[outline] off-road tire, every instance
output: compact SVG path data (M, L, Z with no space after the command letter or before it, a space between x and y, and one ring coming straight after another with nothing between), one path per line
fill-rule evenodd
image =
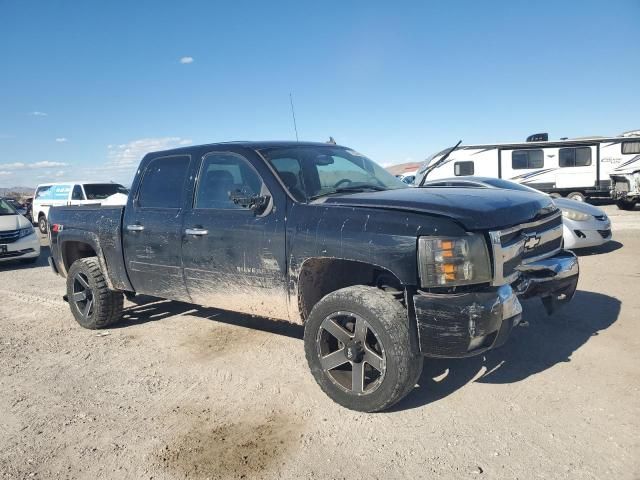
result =
M410 337L411 333L406 310L398 300L378 288L358 285L340 289L325 296L313 308L305 324L304 341L306 358L312 373L320 388L335 402L351 410L367 412L375 412L389 408L408 394L414 387L422 372L423 356L412 351ZM383 344L386 361L384 377L379 385L372 393L360 394L345 391L337 386L323 369L321 364L318 344L319 332L324 321L337 312L351 312L363 318Z
M616 202L617 207L622 210L628 211L633 210L635 209L636 203L635 201L623 200L621 199Z
M38 219L38 228L40 232L44 235L47 234L48 228L48 223L45 215L41 215Z
M67 277L67 295L70 308L77 322L83 327L89 329L98 329L105 328L120 320L123 308L123 292L110 290L107 285L105 277L100 267L97 257L88 257L76 260L69 269ZM93 307L89 315L84 315L79 306L74 300L74 285L77 280L77 275L81 275L85 279L93 299Z

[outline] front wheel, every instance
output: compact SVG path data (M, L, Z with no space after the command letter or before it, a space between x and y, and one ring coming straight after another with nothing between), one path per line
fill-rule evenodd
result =
M568 199L581 202L585 202L586 198L584 194L580 192L572 192L567 195Z
M123 307L123 293L109 289L96 257L80 258L72 264L67 276L67 297L72 313L79 324L84 328L93 329L105 328L119 320L121 316Z
M634 210L636 205L636 202L623 199L621 199L616 202L617 207L622 210Z
M315 305L306 323L304 337L306 357L313 376L321 388L332 400L349 409L367 412L374 412L388 408L406 396L414 387L422 371L423 359L421 355L412 352L406 310L398 301L388 294L374 287L352 286L330 293Z
M38 220L38 227L39 229L42 234L47 234L47 220L45 216L43 215L41 215Z

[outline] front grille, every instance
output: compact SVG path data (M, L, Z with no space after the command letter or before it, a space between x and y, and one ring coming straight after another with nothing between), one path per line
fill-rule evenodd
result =
M611 230L609 229L605 230L598 230L598 233L603 237L601 238L606 239L610 237L611 235Z
M9 244L7 243L12 243L18 240L19 239L20 231L18 230L13 230L11 231L6 231L0 232L0 243Z
M616 180L615 183L615 191L619 193L626 193L630 191L630 185L628 181L624 180Z
M517 269L520 265L551 256L558 252L562 246L562 219L561 212L557 210L554 213L540 220L519 225L499 231L490 232L494 259L494 285L501 285L513 282L517 277L519 273Z
M34 249L30 248L27 249L3 253L0 253L0 259L7 258L12 258L19 257L26 254L34 252Z

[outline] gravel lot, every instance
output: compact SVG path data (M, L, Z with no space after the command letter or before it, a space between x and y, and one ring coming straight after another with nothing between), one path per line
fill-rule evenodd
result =
M610 205L603 207L612 218L615 239L607 248L581 254L581 280L573 304L554 317L547 317L538 302L525 303L525 318L531 326L517 329L506 346L483 357L458 361L428 360L416 391L391 411L378 414L357 414L334 405L317 387L304 360L301 327L145 297L127 304L125 320L116 328L101 332L83 330L76 324L62 298L65 282L51 273L46 265L47 248L37 266L0 265L0 478L195 478L459 478L640 479L640 211L622 212Z

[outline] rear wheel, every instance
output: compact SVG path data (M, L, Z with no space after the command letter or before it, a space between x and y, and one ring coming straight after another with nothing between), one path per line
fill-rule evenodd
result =
M573 200L581 202L585 202L586 198L584 194L580 192L572 192L567 195L567 198Z
M636 205L636 201L633 201L621 199L616 202L617 207L622 210L634 210Z
M38 220L38 227L40 231L43 235L47 233L48 224L47 226L47 220L45 216L46 215L40 215L40 216Z
M67 296L72 313L79 324L84 328L93 329L105 328L120 320L123 307L123 293L111 290L107 286L106 281L96 257L89 257L76 260L68 271L67 282Z
M330 293L314 306L305 326L305 352L312 374L323 391L336 402L349 409L368 412L383 410L396 403L412 390L422 371L423 357L412 352L406 311L400 303L388 294L374 287L352 286Z

